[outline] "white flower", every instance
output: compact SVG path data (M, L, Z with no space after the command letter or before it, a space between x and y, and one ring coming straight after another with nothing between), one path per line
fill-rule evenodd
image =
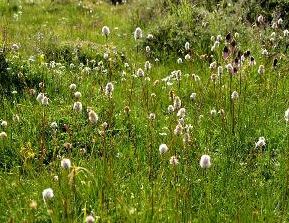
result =
M108 36L110 34L110 30L108 26L103 26L102 30L102 34L105 36Z
M210 112L210 115L213 117L215 117L217 113L218 112L214 109L213 108Z
M174 103L174 107L175 109L179 109L181 106L181 99L177 96L176 98L175 96Z
M3 127L7 127L8 124L6 120L5 122L4 119L1 123L2 128Z
M163 154L167 152L168 150L168 148L166 144L162 144L159 146L159 150L160 154Z
M36 99L38 102L42 102L42 100L44 97L44 93L39 93L36 98Z
M144 71L140 68L139 68L136 73L137 76L139 77L143 77L144 75Z
M259 137L259 139L255 145L257 147L262 147L266 145L266 141L264 137Z
M269 55L268 54L268 51L266 49L262 49L261 54L265 56Z
M289 35L289 31L287 29L283 31L284 38L285 37Z
M152 34L148 34L147 37L148 40L150 40L154 38Z
M145 68L146 70L150 70L151 68L151 63L148 61L146 61L145 64Z
M257 19L257 20L259 23L263 23L264 19L262 15L259 15Z
M99 118L97 114L93 111L91 111L93 110L89 111L88 115L89 117L89 121L93 122L92 123L96 124Z
M95 222L95 218L91 215L90 215L86 217L86 223L94 223Z
M149 46L145 46L147 47L145 48L147 53L149 53L151 50Z
M49 102L49 98L45 96L42 98L42 105L48 106L47 105L49 104L48 100Z
M184 118L186 113L186 109L184 108L180 108L177 114L178 117L180 118Z
M260 65L258 69L258 73L261 75L264 74L265 70L264 66L262 65Z
M190 48L190 44L191 43L187 42L185 44L185 50L189 50Z
M71 165L71 163L70 159L65 158L61 160L61 167L65 169L70 169Z
M57 129L58 126L56 122L52 122L50 125L51 128L53 129Z
M283 23L283 19L281 18L279 18L277 22L279 24L277 25L282 25Z
M137 27L134 33L134 36L135 40L143 38L142 37L142 32L141 28Z
M181 124L179 124L175 127L174 134L178 136L182 133L183 128Z
M155 120L156 116L154 113L150 113L149 116L150 121L151 120Z
M278 28L278 26L276 22L275 22L273 23L272 24L272 28L274 29Z
M197 94L196 93L192 93L190 96L190 100L194 101L196 98Z
M170 161L169 161L171 165L178 165L179 163L179 161L176 156L172 156L170 159Z
M185 55L185 60L189 61L191 58L192 57L188 54Z
M82 103L80 102L75 102L73 108L75 111L82 111Z
M43 190L42 194L44 202L48 199L52 199L54 196L53 190L50 188L46 188L48 189Z
M72 85L71 83L69 87L70 89L71 90L76 90L76 84L72 83Z
M179 64L183 63L183 62L182 58L178 58L177 63Z
M289 122L289 107L285 112L285 119L288 124Z
M78 91L74 93L75 98L78 99L80 98L82 94Z
M174 106L173 105L169 105L168 108L168 112L171 113L174 111Z
M107 84L105 90L105 94L107 95L111 95L114 90L114 85L110 82L108 83Z
M237 100L239 97L239 95L237 91L233 91L231 97L232 100Z
M19 50L19 46L18 45L14 43L11 47L12 50L16 52L17 51Z
M7 136L6 132L1 132L0 134L0 138L3 139L7 137Z
M202 155L202 156L200 160L200 164L201 168L206 169L206 168L210 168L211 166L211 159L209 155Z
M218 71L218 75L221 76L223 73L223 67L222 66L218 66L217 71Z

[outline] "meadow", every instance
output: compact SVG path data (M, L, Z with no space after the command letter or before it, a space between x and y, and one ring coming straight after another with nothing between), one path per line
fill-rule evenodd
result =
M98 222L289 222L289 56L289 3L285 0L252 1L200 0L128 0L120 4L113 4L109 1L89 0L0 0L0 218L0 222L53 222L83 222L87 223Z

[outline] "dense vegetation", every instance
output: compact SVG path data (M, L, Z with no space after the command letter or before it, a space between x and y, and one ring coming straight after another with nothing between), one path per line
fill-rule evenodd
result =
M114 1L84 0L5 0L0 2L1 51L0 58L0 222L255 222L289 222L289 138L288 134L289 112L289 63L288 0L254 1L209 1L191 0L175 1L131 0L121 4Z

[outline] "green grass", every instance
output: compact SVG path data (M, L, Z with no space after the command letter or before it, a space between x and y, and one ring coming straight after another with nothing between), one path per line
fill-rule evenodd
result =
M10 70L0 65L1 83L0 121L8 121L8 127L0 126L0 132L6 131L7 137L0 140L0 222L84 222L91 211L100 222L288 222L289 155L288 150L288 129L283 114L288 107L289 94L287 37L282 38L285 27L277 28L275 44L270 43L271 28L252 27L245 20L241 5L237 3L230 8L221 8L209 12L203 5L196 5L194 9L186 2L179 6L143 1L134 1L123 5L115 6L99 1L63 1L13 1L0 1L1 45L5 47L5 57ZM235 56L226 61L222 57L225 36L229 31L240 34L236 41L242 52L250 50L256 61L256 66L249 66L246 58L237 75L231 78L225 67ZM183 142L184 132L178 137L173 132L178 123L177 110L172 114L167 113L168 106L174 103L169 99L172 94L181 98L186 113L184 126L191 139L189 145ZM73 111L74 93L68 86L74 82L81 93L82 112ZM155 62L155 58L146 54L145 45L151 43L145 39L148 33L152 33L160 40L153 43L151 49L161 62ZM134 77L136 70L143 67L146 60L152 62L152 69L146 73L146 78ZM214 61L225 70L223 74L214 84L210 77L218 71L208 67ZM224 38L214 54L208 50L214 43L207 37L220 35ZM208 169L201 169L199 162L203 153L211 156L212 166ZM163 80L174 70L182 70L181 80L170 80L171 86ZM100 117L96 126L89 122L87 109L92 108ZM35 100L39 92L45 92L49 98L49 106L44 106ZM133 39L133 32L138 25L143 25L143 38L137 42ZM54 198L43 202L42 191L47 188L53 188ZM191 43L191 61L185 61L184 40ZM70 158L72 166L68 171L60 167L62 158ZM111 99L104 93L107 82L115 84ZM104 25L109 26L111 31L108 40L100 33ZM225 117L210 115L211 109L224 109ZM255 144L262 135L266 140L266 147L256 148ZM169 148L167 153L160 155L158 146L164 142ZM174 50L167 52L163 44L172 44L182 51ZM175 154L180 164L170 166L169 159ZM231 102L231 93L235 90L241 95L235 102ZM14 42L20 46L19 52L12 52L11 47ZM258 75L259 65L265 65L265 75ZM270 52L266 58L260 54L264 47ZM49 126L53 122L57 122L58 128L56 132ZM189 100L192 92L198 93L195 101ZM148 119L149 113L155 113L156 119L152 121ZM278 66L274 69L272 65L274 58L278 58ZM107 61L102 57L106 51L112 60ZM194 81L192 74L199 75L200 82ZM177 64L178 57L183 57L184 64ZM54 68L50 66L51 59L58 63ZM175 21L182 26L172 30ZM35 89L37 94L29 95L29 89ZM124 112L126 106L131 107L129 115ZM13 121L13 115L19 115L20 121ZM200 58L202 54L209 54L205 61ZM198 23L192 24L192 18L198 17ZM36 208L31 207L32 200L38 203ZM155 16L151 20L145 13L151 13ZM31 55L35 56L35 62L28 61ZM108 122L108 128L104 130L103 122ZM44 88L39 87L39 82L44 82ZM97 64L103 60L103 68ZM64 147L71 142L72 148ZM89 67L90 71L86 72L84 67ZM201 24L207 21L207 27ZM118 52L114 54L114 46Z

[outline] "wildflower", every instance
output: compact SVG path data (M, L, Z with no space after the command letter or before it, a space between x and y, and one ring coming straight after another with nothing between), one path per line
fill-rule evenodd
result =
M110 82L108 83L107 84L105 90L105 94L107 95L111 95L114 89L114 85Z
M44 202L47 200L52 199L54 196L53 190L50 188L46 188L48 189L43 190L42 194Z
M160 154L163 154L167 152L168 150L168 148L166 144L162 144L159 146L159 150Z
M213 74L212 73L211 78L212 81L216 81L218 79L218 75L217 74Z
M152 34L148 34L147 37L147 39L152 40L153 39L153 35Z
M226 65L226 70L227 68L228 73L233 74L234 70L234 69L231 63L230 63Z
M183 63L183 62L182 58L178 58L177 63L179 64Z
M283 31L284 38L285 37L289 35L289 31L287 29Z
M257 147L262 147L266 145L266 141L264 137L259 137L259 139L255 145L257 149Z
M175 127L174 134L178 136L179 135L182 133L183 128L181 124L179 124Z
M214 62L211 63L209 67L211 69L215 69L217 64L215 60Z
M231 32L229 32L226 36L226 43L230 43L232 39Z
M16 52L17 51L19 50L19 46L18 45L14 43L11 47L12 50Z
M50 125L51 128L55 130L59 127L58 126L56 122L52 122Z
M253 56L252 58L251 56L250 61L250 65L252 66L256 65L256 62Z
M93 123L94 124L96 124L98 120L99 119L97 114L92 110L91 111L90 110L88 114L89 118L89 121Z
M168 112L170 113L174 112L174 106L173 105L169 105L168 108Z
M155 120L156 115L154 114L156 113L150 113L149 115L149 119L153 121L154 120Z
M145 64L145 68L147 71L151 69L151 63L148 61L146 61Z
M90 215L86 217L86 223L94 223L95 221L95 217L94 219L93 215Z
M222 117L226 116L225 115L225 113L224 109L220 109L218 112L218 114Z
M36 98L36 99L38 102L42 102L42 100L44 97L44 93L39 93Z
M65 158L61 160L61 167L64 169L70 169L71 165L71 163L70 159Z
M73 108L73 110L81 112L79 111L82 111L82 103L80 102L75 102Z
M196 93L192 93L190 96L190 100L194 101L196 98L197 94Z
M109 33L110 35L110 30L108 26L103 26L102 30L102 34L107 37L108 37Z
M144 71L140 68L139 68L136 73L137 76L139 77L143 77L144 75Z
M76 90L76 84L72 83L72 85L71 83L69 87L70 89L71 90Z
M223 50L223 58L226 59L229 57L229 50L227 46L225 46Z
M181 99L177 96L176 98L175 96L174 103L174 107L175 109L179 109L181 106Z
M272 25L273 30L274 29L278 28L278 26L276 22L273 22Z
M289 122L289 107L285 112L285 119L288 124Z
M281 18L279 18L277 22L279 24L277 25L282 25L283 23L283 19Z
M20 117L16 114L15 115L14 114L12 118L14 122L19 122L20 121Z
M147 53L149 53L151 50L149 46L145 46L147 47L145 48Z
M265 56L269 55L268 54L268 51L266 49L262 49L261 54Z
M257 19L257 20L259 23L263 23L264 19L265 18L261 15L259 15Z
M237 31L234 35L234 37L238 39L239 37L239 33Z
M8 124L6 120L5 122L4 119L1 123L2 128L3 127L7 127Z
M78 99L81 97L81 93L77 91L77 92L74 93L75 98Z
M38 204L37 203L36 201L31 201L29 205L29 208L32 209L37 209Z
M7 137L7 136L6 132L3 132L3 130L0 134L0 138L3 139Z
M239 95L237 91L233 91L231 95L231 99L233 100L237 100L239 97Z
M129 114L131 110L129 106L125 106L124 111L126 114Z
M211 167L211 159L209 155L202 155L201 159L200 160L200 164L201 168L206 169Z
M258 69L258 73L261 75L264 74L265 70L264 66L262 65L260 65Z
M185 44L185 50L187 50L187 52L190 48L190 44L191 43L187 42Z
M184 118L186 113L186 109L184 108L180 108L177 114L178 117L183 118Z
M221 76L223 73L223 68L224 67L220 66L217 68L218 74L218 76Z
M222 40L222 36L221 35L217 35L217 36L216 40L220 42Z
M188 54L185 55L185 60L189 61L191 58L192 57Z
M137 27L134 33L134 36L135 40L143 38L142 37L142 32L141 28Z
M217 113L215 109L213 109L210 111L210 115L213 117L215 117Z
M190 142L190 134L189 133L185 133L184 136L183 141L185 144L189 144Z
M49 98L45 96L42 98L42 105L46 106L50 103L48 102Z
M179 161L176 156L172 156L170 159L170 161L169 161L171 165L178 165L179 163Z
M108 125L107 122L103 122L102 124L102 128L105 129L109 126Z

